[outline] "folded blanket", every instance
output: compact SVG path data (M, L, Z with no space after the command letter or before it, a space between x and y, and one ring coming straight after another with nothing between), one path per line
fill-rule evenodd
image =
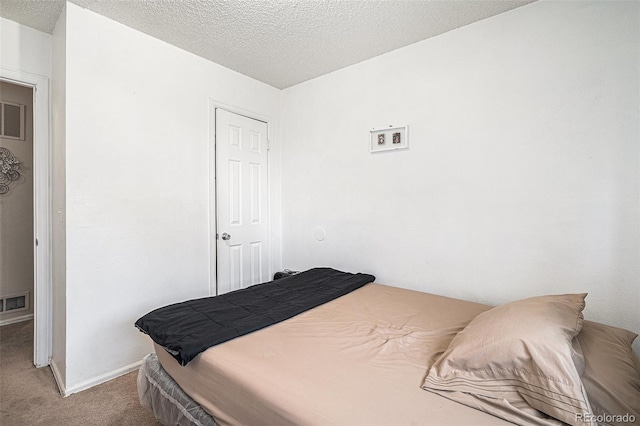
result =
M136 321L135 326L141 331L147 334L159 345L163 347L183 366L209 347L275 324L344 295L375 280L374 276L360 273L354 274L339 271L329 268L316 268L295 275L217 296L191 300L159 308L145 315Z

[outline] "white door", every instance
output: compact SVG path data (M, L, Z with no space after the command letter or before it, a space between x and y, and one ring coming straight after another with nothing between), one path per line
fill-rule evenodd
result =
M270 269L268 210L267 123L236 114L220 109L216 109L216 199L217 221L217 293L221 294L270 280Z

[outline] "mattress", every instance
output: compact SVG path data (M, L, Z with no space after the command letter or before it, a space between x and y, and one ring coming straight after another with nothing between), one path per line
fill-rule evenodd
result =
M216 419L219 424L284 424L361 425L433 424L442 425L505 425L509 422L420 389L429 368L446 349L451 339L481 312L488 310L490 306L373 283L365 286L339 298L272 326L207 349L184 367L162 348L156 345L157 356L162 366L188 395Z

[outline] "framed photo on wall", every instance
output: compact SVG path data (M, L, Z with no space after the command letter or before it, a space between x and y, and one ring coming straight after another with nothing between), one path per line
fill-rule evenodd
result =
M375 128L370 131L370 141L369 139L370 152L388 151L391 150L404 149L408 148L408 126L391 126L384 128Z

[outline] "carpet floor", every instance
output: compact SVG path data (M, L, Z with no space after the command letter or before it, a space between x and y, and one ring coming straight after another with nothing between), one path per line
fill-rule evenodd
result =
M150 411L141 406L138 400L136 384L137 371L122 376L65 398L60 395L53 375L49 367L37 368L33 365L33 321L26 321L0 327L0 425L5 426L42 425L63 426L98 425L113 426L117 425L154 426L160 425Z

